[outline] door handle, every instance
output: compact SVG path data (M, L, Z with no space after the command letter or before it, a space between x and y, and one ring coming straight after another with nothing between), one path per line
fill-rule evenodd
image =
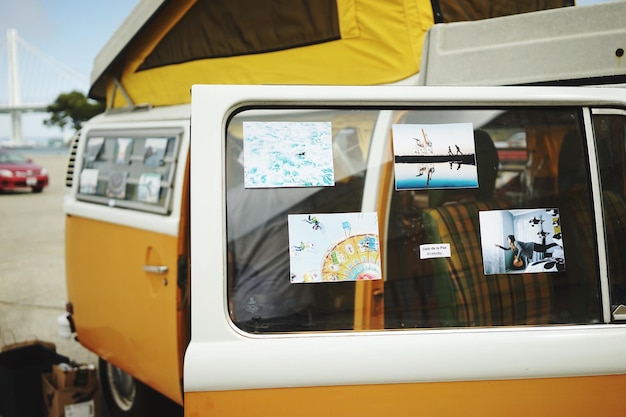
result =
M164 274L168 272L168 267L164 265L144 265L143 269L146 272L158 274Z

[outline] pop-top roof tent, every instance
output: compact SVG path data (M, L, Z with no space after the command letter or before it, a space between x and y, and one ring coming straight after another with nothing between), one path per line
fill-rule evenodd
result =
M626 86L626 58L623 53L626 48L626 25L623 20L626 15L626 1L615 1L606 3L524 14L512 15L486 21L460 22L444 25L435 25L429 31L424 42L419 83L425 85L600 85Z
M132 12L95 59L89 98L106 99L108 109L145 104L156 106L190 103L190 85L201 83L230 84L285 84L368 85L398 83L415 76L419 71L423 43L426 32L436 22L472 20L572 5L573 0L544 0L522 5L504 0L206 0L142 0Z

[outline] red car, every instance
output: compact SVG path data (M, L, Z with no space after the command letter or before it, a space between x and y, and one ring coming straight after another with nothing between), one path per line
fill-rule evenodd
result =
M37 164L33 163L31 159L12 149L0 148L0 191L11 190L18 188L31 188L33 192L37 193L42 191L48 184L48 173L47 169Z

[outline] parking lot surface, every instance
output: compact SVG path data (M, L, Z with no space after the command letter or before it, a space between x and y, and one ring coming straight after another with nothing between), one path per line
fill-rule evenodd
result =
M24 153L49 170L50 184L42 193L34 194L29 189L11 192L0 192L0 345L37 339L53 342L59 353L79 363L96 363L96 357L74 340L60 337L57 330L57 317L65 312L66 294L64 256L64 226L63 199L66 191L65 180L67 153L62 150L52 154Z

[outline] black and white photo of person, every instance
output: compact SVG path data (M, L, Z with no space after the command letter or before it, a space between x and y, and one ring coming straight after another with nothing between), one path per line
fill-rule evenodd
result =
M557 272L565 269L565 260L562 233L558 209L517 209L513 210L496 210L479 212L481 235L481 244L485 274L537 272Z

